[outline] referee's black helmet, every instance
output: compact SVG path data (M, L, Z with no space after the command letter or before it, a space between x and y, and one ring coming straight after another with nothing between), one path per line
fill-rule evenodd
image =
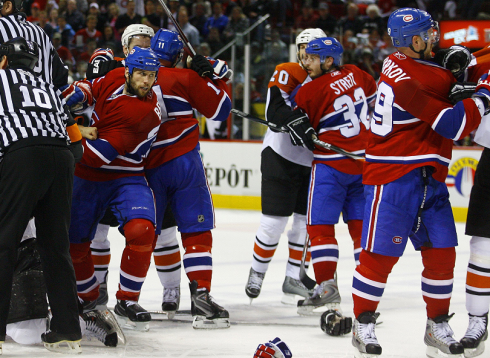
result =
M38 60L39 55L39 51L38 46L35 42L29 41L21 37L17 37L6 42L0 45L0 56L7 56L8 68L25 68L33 70Z
M10 1L12 4L14 8L14 12L16 12L21 11L23 6L24 0L0 0L0 10L2 9L4 4L6 1Z

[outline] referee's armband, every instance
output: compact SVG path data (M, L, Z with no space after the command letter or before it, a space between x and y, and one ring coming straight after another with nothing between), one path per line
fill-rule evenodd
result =
M80 141L82 138L82 136L77 124L76 123L74 124L69 126L68 125L66 129L72 143L74 143Z

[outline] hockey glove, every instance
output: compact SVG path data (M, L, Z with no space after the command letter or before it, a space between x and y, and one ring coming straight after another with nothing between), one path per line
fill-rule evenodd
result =
M450 90L449 97L450 101L454 104L455 104L460 101L471 97L475 92L476 87L476 83L467 82L459 83L461 82L457 82L452 85L452 86Z
M475 98L479 98L482 100L485 107L484 115L487 115L490 111L490 80L489 76L490 74L490 70L489 72L483 75L478 81L475 94L471 97Z
M80 139L80 141L74 142L73 142L69 145L69 149L72 153L75 159L75 163L77 163L82 159L83 153L83 146Z
M471 61L471 54L469 50L464 46L458 45L453 45L449 49L439 50L436 54L433 60L445 68L451 71L457 79L467 68Z
M257 348L254 354L254 358L264 357L265 358L291 358L292 354L285 342L284 342L277 336L275 339L264 344L260 344Z
M200 55L196 55L192 58L188 56L188 63L187 63L189 68L195 71L200 75L198 76L204 77L206 76L212 79L213 77L214 70L210 62L204 56Z
M93 98L91 89L89 81L80 80L82 81L76 81L66 87L61 89L62 91L62 95L65 99L67 104L70 108L78 104L83 103L90 107L93 103Z
M295 113L288 122L285 126L289 129L289 133L291 140L292 144L296 146L301 146L310 150L314 150L315 146L313 140L313 135L316 135L307 115L300 112L300 110L296 110L292 113Z
M227 84L232 78L233 74L233 72L229 67L226 61L221 60L217 60L210 58L208 58L208 60L211 64L214 70L213 73L213 80L220 79L224 80Z
M351 332L352 328L352 317L344 317L341 313L336 310L328 310L323 313L320 319L320 325L322 330L327 334L331 336L337 336L344 335Z

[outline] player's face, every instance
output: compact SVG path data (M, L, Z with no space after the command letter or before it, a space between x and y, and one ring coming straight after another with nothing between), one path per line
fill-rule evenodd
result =
M148 36L138 35L130 38L129 43L129 49L125 46L123 50L126 56L135 46L137 46L141 48L149 48L151 45L151 38Z
M308 54L305 53L305 58L303 62L309 76L313 79L320 77L323 73L321 66L320 58L318 55L314 55Z
M129 92L141 98L147 95L151 89L155 81L156 77L156 72L152 71L148 71L139 69L133 69L133 73L132 76L127 76L128 82L127 80L128 92Z
M307 45L305 42L304 44L300 44L299 47L299 54L300 62L301 60L304 66L304 64L305 50L307 46Z

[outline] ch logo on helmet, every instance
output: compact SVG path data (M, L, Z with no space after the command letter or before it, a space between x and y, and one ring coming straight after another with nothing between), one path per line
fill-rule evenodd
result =
M332 41L328 39L327 40L323 40L323 43L326 45L332 45Z
M413 15L409 14L410 15L406 15L403 17L403 21L405 22L409 22L413 20Z
M401 244L403 240L400 236L396 236L392 238L393 243L396 244Z
M135 52L135 48L133 48L130 52L130 54L133 54Z

